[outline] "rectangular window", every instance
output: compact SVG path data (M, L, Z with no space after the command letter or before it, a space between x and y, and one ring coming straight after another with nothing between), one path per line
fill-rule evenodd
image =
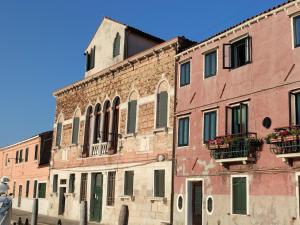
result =
M165 170L155 170L154 173L154 197L165 197Z
M232 177L232 213L235 214L239 214L246 215L247 213L247 178L245 177Z
M168 104L168 93L167 91L163 91L158 94L157 95L157 101L156 124L156 128L162 128L167 126Z
M69 193L74 193L75 189L75 174L70 174L69 181Z
M188 62L181 64L180 67L180 87L190 84L190 62Z
M87 184L88 174L86 173L82 173L81 175L81 179L80 194L80 202L82 201L86 201L87 199Z
M217 67L217 51L215 51L217 50L213 51L209 53L205 54L205 78L206 78L216 75Z
M94 68L95 64L95 47L96 49L95 45L90 51L91 52L87 52L85 53L86 57L86 71L88 71Z
M300 125L300 93L297 93L295 96L295 101L296 117L296 125Z
M55 174L53 177L53 185L52 189L53 193L57 193L58 189L58 174Z
M39 183L38 186L38 198L45 198L46 196L46 183Z
M213 112L208 112L204 113L204 142L206 143L210 140L211 140L215 139L216 135L216 115L217 115L216 111L211 111Z
M180 147L184 146L188 146L189 144L189 117L179 118L178 133L178 146Z
M232 118L232 125L231 130L232 128L232 134L243 134L248 132L248 106L245 104L241 104L237 106L231 108Z
M62 128L62 123L58 123L57 126L56 142L56 147L60 147L61 143L62 130L63 126Z
M30 182L28 179L26 182L26 196L28 199L29 195Z
M8 164L8 154L6 154L5 161L5 166L9 165Z
M23 150L21 148L19 155L19 161L20 163L23 162Z
M19 151L16 151L16 155L15 162L17 165L19 161Z
M127 128L127 133L130 134L135 133L136 129L136 120L137 104L137 100L131 100L128 104L128 111Z
M28 160L29 148L26 148L25 151L25 162L29 161Z
M39 146L37 145L35 145L34 159L35 160L39 159L38 158L38 150Z
M77 144L78 142L79 127L80 119L79 117L75 117L73 120L73 124L72 135L72 144Z
M134 171L125 171L124 188L124 195L133 196L133 191L134 175Z
M295 48L300 46L300 16L296 16L298 17L294 17L293 20L294 36L294 46Z
M37 187L38 183L37 180L34 180L34 184L33 193L33 198L36 198L37 196Z
M251 37L248 36L246 37L230 44L224 44L223 47L223 68L229 69L233 69L242 66L251 62L252 58L252 41Z
M116 172L114 171L112 172L108 172L107 189L107 206L113 206L115 201L115 186Z
M15 197L16 186L16 182L14 180L13 187L13 197Z

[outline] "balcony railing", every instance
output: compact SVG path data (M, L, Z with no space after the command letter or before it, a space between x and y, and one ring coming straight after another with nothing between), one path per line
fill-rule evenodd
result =
M283 161L287 161L289 159L296 158L300 158L300 126L286 126L288 127L275 128L273 133L269 134L266 138L266 142L271 145L270 146L271 151L279 158L283 158Z
M260 148L261 144L263 143L262 140L258 139L256 133L242 133L244 134L239 134L220 136L216 137L214 140L210 140L207 144L208 149L211 151L211 156L218 162L222 164L226 163L235 162L242 162L245 164L250 161L255 161L257 157L257 153Z
M91 147L91 156L98 156L107 155L108 153L108 142L102 142L104 143L100 143L92 144Z

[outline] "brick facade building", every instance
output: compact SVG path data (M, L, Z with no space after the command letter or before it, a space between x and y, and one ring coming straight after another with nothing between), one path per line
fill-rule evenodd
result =
M164 42L162 40L107 18L105 18L99 28L86 51L87 59L87 71L84 79L55 92L56 102L56 109L50 180L51 186L49 214L53 216L61 215L66 218L79 219L79 209L81 200L88 200L88 220L108 224L116 224L119 216L121 205L127 205L129 212L129 224L134 225L148 224L152 225L170 221L172 174L173 122L173 112L175 73L175 56L182 49L192 43L183 38L177 38ZM123 52L133 52L134 48L139 50L131 56ZM123 40L131 36L135 36L134 41ZM106 34L106 39L100 38ZM103 61L107 62L103 68ZM149 46L150 41L153 47Z

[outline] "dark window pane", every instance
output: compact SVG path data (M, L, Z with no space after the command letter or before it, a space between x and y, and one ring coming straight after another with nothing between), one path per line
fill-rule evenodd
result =
M115 180L116 172L108 172L107 190L107 205L109 206L113 206L115 201Z
M212 112L208 112L204 114L204 142L206 142L215 138L216 136L216 112L214 111Z
M247 37L245 38L244 38L231 44L231 66L232 68L236 68L242 66L251 61L251 37Z
M69 193L74 193L75 187L75 174L70 174L69 181Z
M168 104L168 92L165 91L160 93L157 96L157 112L156 127L159 128L165 127L167 126L167 122Z
M189 143L189 118L187 117L185 118L181 118L179 119L178 136L178 145L179 147L183 146L187 146Z
M217 57L216 59L217 52L215 51L212 52L205 55L205 78L206 78L216 75L216 63Z
M62 128L62 123L58 123L57 126L56 142L56 146L59 147L61 143Z
M53 176L53 192L56 193L58 189L58 175L57 174Z
M133 194L133 189L134 175L134 171L125 171L124 189L124 195L127 195L132 196Z
M25 153L25 162L29 161L28 160L29 148L26 148Z
M233 212L235 214L246 214L247 212L247 201L246 178L244 177L236 177L232 179L232 190L233 196L232 194Z
M78 140L79 124L79 122L80 118L76 117L73 119L73 123L72 138L72 144L77 144Z
M296 47L300 46L300 16L298 16L294 18L294 46Z
M26 197L29 197L29 191L30 185L30 181L26 181Z
M137 101L135 100L133 100L128 103L128 113L127 128L127 132L128 134L133 133L135 133L136 129L136 119L137 105Z
M34 183L33 195L33 199L34 198L38 197L36 196L37 194L37 180L35 180Z
M38 186L38 198L45 198L46 196L46 183L39 183Z
M295 95L295 99L296 107L295 106L296 110L296 125L300 125L300 93L299 93Z
M80 192L80 202L88 200L87 199L87 180L88 178L87 173L82 173L81 176Z
M115 57L120 54L120 45L121 35L120 37L119 33L117 33L115 39L114 38L113 49L113 57Z
M180 75L180 86L184 86L189 84L190 82L190 62L186 62L186 63L181 64Z
M37 160L38 158L38 145L35 145L35 151L34 156L34 160Z

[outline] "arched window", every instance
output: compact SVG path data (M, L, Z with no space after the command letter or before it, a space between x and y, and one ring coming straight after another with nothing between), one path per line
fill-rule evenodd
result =
M75 113L73 118L72 133L72 144L78 144L79 129L80 127L80 118L81 114L79 109L77 109Z
M113 49L113 57L115 57L119 55L120 53L120 43L121 37L119 33L117 33L115 39L114 38Z
M83 156L87 157L89 152L89 150L91 143L91 123L93 115L93 111L92 106L89 106L86 112L85 130L84 140L83 155Z
M61 145L62 138L63 122L64 120L63 115L60 115L57 123L56 134L56 147L60 147Z
M132 92L129 98L128 106L127 121L127 134L131 134L136 132L136 126L137 108L137 100L138 96L136 92L134 92L136 91Z
M168 115L168 84L166 81L162 81L164 82L161 82L158 88L157 96L156 109L156 128L160 128L167 127Z
M102 138L102 142L108 142L109 134L110 115L110 102L108 101L107 100L104 104L103 110L104 118L103 131L102 131L103 133Z
M116 97L113 102L113 112L112 129L112 138L111 147L114 151L114 154L117 150L118 144L118 140L119 118L119 114L120 98L118 97Z
M97 104L95 108L95 114L94 112L95 117L94 134L93 143L96 144L94 143L99 143L100 141L100 131L101 115L101 105L99 104Z

